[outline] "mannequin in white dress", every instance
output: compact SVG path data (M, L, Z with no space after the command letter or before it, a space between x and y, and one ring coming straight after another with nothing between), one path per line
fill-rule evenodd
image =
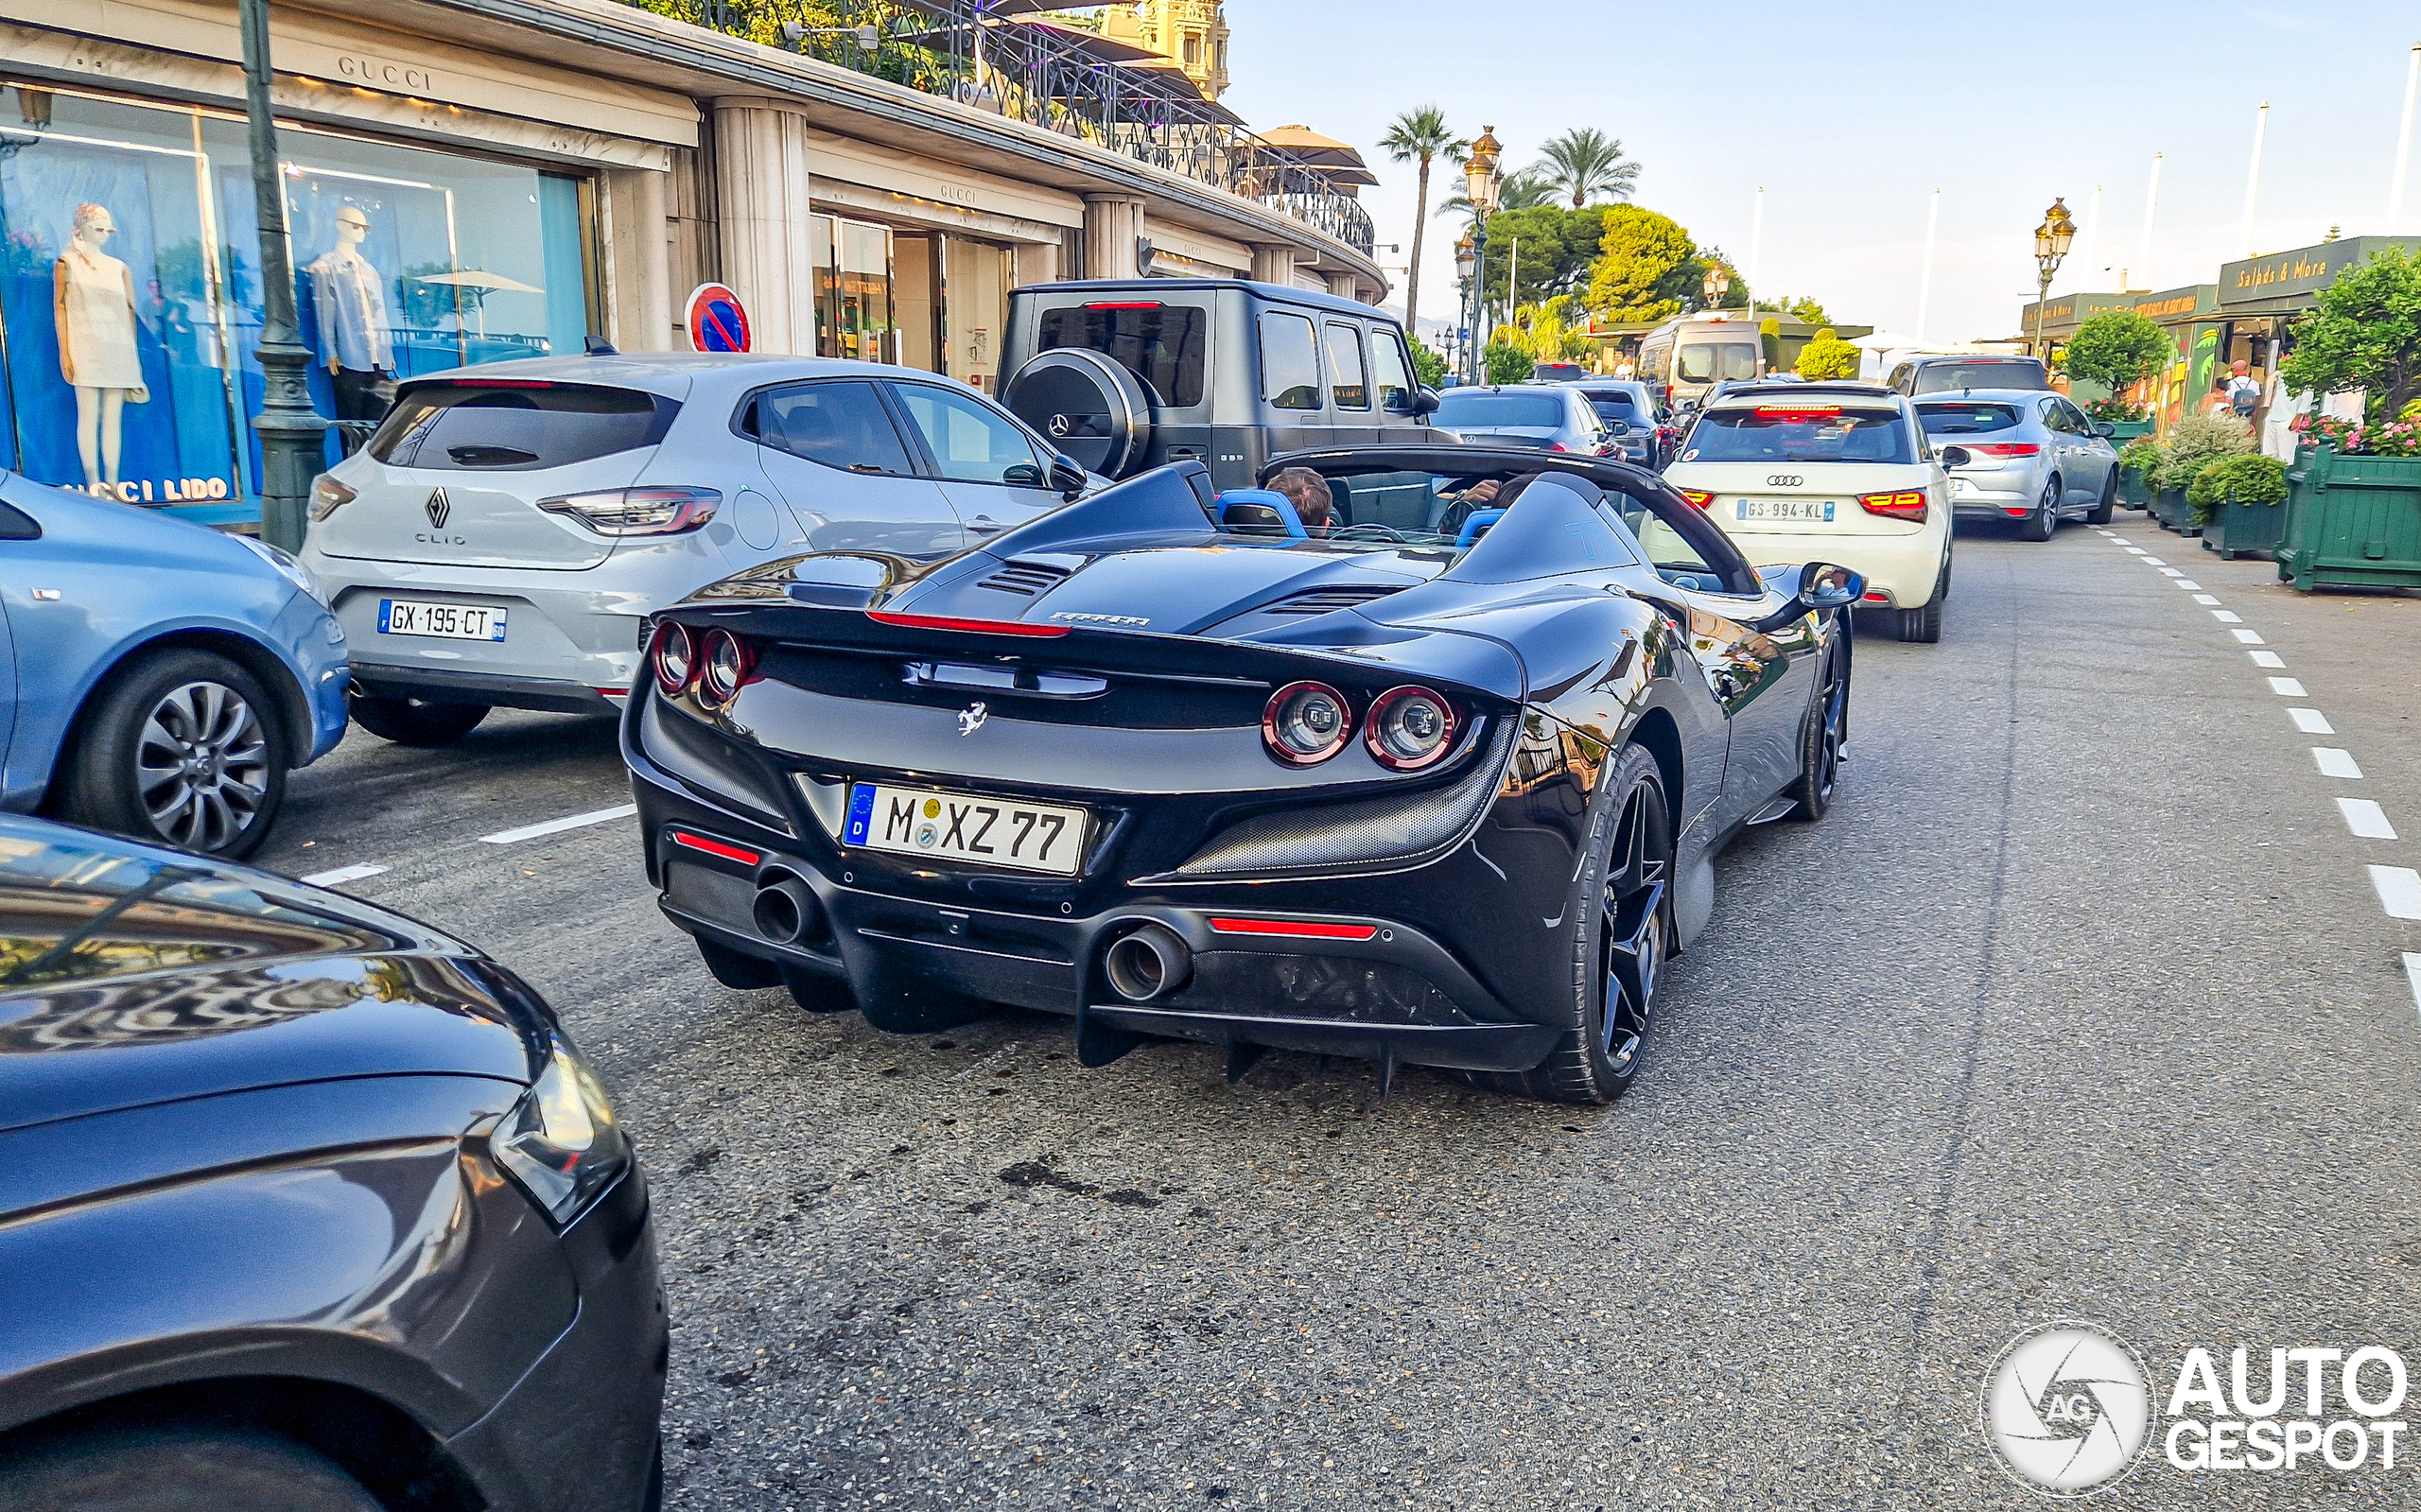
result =
M96 203L82 204L77 211L69 246L54 265L55 310L61 372L76 394L78 451L87 487L106 482L113 491L119 480L123 405L148 402L136 344L136 317L131 272L126 264L102 250L116 229L108 209Z

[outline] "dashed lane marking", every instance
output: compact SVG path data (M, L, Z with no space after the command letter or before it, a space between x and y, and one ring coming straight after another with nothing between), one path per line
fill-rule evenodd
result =
M2184 574L2175 568L2164 565L2157 569L2162 576L2172 578L2183 578Z
M2218 605L2221 601L2216 596L2203 592L2197 592L2194 596L2195 601L2207 606Z
M2149 555L2145 548L2129 545L2125 549L2131 554L2141 556Z
M2157 567L2163 567L2167 565L2163 560L2147 555L2142 560L2144 564Z
M625 805L514 828L481 837L482 842L493 844L508 844L588 826L634 816L637 812L636 805Z
M305 884L317 887L333 887L385 873L389 868L377 865L365 863L350 865L307 875L298 878Z
M2181 576L2173 580L2173 586L2183 590L2201 593L2202 585L2198 582Z
M2300 733L2335 734L2333 727L2325 717L2316 709L2298 707L2288 710Z
M2306 689L2299 680L2290 677L2270 677L2268 681L2273 692L2282 696L2302 697L2308 696Z
M2282 669L2285 665L2282 659L2274 652L2267 651L2253 651L2248 653L2256 666L2273 669Z
M2421 920L2421 873L2410 868L2371 865L2368 870L2373 884L2386 912L2391 917L2409 920Z
M2112 535L2108 538L2115 544L2122 546L2126 546L2131 544L2127 538L2121 537L2116 535Z
M2339 797L2336 802L2351 832L2359 838L2395 840L2399 837L2376 800Z
M2211 612L2216 619L2222 623L2236 624L2242 622L2240 616L2234 611L2223 609L2213 609Z
M2251 645L2266 644L2264 639L2257 632L2242 628L2236 628L2232 632L2235 637L2243 643Z
M2343 748L2310 748L2321 775L2358 780L2362 778L2362 773L2351 753Z

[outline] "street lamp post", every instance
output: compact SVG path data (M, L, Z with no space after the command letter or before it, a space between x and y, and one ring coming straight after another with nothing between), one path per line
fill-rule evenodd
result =
M2048 289L2059 267L2070 249L2076 229L2062 197L2047 211L2045 220L2034 232L2034 248L2038 269L2038 295L2033 345L2035 355L2044 358L2047 366L2048 353L2044 338L2046 308Z
M1482 136L1473 143L1466 165L1466 194L1474 213L1472 238L1474 267L1472 305L1472 320L1468 374L1470 382L1478 383L1483 375L1481 355L1487 341L1480 328L1485 319L1486 301L1485 281L1486 269L1487 221L1498 203L1498 163L1502 146L1492 134L1492 127L1484 126Z
M1459 346L1456 352L1456 365L1468 374L1471 369L1472 331L1473 321L1472 298L1477 259L1475 241L1472 232L1468 230L1456 245L1454 258L1461 296L1461 318L1458 327Z
M300 339L278 146L270 96L271 74L268 0L239 0L251 159L264 296L264 319L256 356L264 374L265 401L253 424L262 443L262 536L272 545L295 551L303 545L306 496L323 458L325 422L313 408L305 376L312 356Z
M1709 269L1701 284L1707 309L1720 309L1722 301L1728 292L1731 281L1728 270L1719 263Z

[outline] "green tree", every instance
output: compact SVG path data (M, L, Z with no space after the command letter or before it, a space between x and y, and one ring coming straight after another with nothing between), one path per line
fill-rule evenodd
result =
M1379 143L1396 162L1418 162L1416 212L1405 293L1405 327L1408 332L1417 328L1420 273L1432 165L1439 158L1458 164L1467 156L1471 143L1452 132L1438 105L1422 106L1399 115Z
M1781 332L1778 319L1768 317L1760 322L1759 330L1760 348L1768 371L1772 372L1781 370Z
M1511 298L1515 304L1538 304L1558 295L1584 291L1600 250L1608 206L1593 206L1576 211L1554 204L1499 213L1489 219L1488 267L1484 274L1489 299L1504 302L1509 278L1519 277Z
M1779 303L1779 307L1791 318L1811 326L1823 327L1833 323L1829 315L1821 304L1812 297L1802 296L1794 299L1786 298Z
M1597 258L1592 268L1586 299L1588 308L1609 323L1650 322L1667 319L1699 298L1698 251L1687 231L1669 217L1632 204L1607 207Z
M1491 340L1482 350L1485 381L1491 384L1507 384L1523 382L1530 378L1533 363L1532 356L1521 347L1498 340Z
M1799 356L1795 369L1801 376L1813 380L1855 377L1858 370L1861 355L1856 347L1840 339L1832 327L1827 326L1820 329Z
M1572 209L1581 209L1600 195L1613 200L1629 200L1633 194L1640 165L1626 158L1621 142L1593 128L1575 128L1548 140L1541 145L1542 162L1525 172L1540 175L1557 195L1568 198Z
M1446 359L1442 355L1417 339L1409 340L1409 349L1417 380L1420 386L1433 389L1440 387L1448 372Z
M2065 368L2070 378L2089 381L2106 388L2115 400L2137 383L2155 374L2170 360L2173 349L2169 336L2156 322L2129 309L2100 311L2085 319L2065 346Z
M1524 169L1507 176L1499 182L1497 214L1533 209L1555 203L1556 190L1533 169ZM1459 189L1440 203L1436 216L1460 215L1467 222L1472 218L1472 205L1465 192Z
M2406 405L2421 394L2421 260L2394 245L2340 272L2334 282L2319 293L2317 306L2295 323L2293 351L2280 369L2289 389L2323 394L2363 389L2373 419L2399 416Z

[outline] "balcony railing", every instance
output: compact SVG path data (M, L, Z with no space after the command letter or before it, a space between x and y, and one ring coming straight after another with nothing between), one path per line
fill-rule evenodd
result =
M1231 112L1201 96L1180 73L1095 56L1111 48L1076 30L1003 17L997 0L625 0L640 9L788 50L1049 130L1245 198L1294 217L1368 256L1375 242L1370 216L1343 184L1319 168L1253 134Z

